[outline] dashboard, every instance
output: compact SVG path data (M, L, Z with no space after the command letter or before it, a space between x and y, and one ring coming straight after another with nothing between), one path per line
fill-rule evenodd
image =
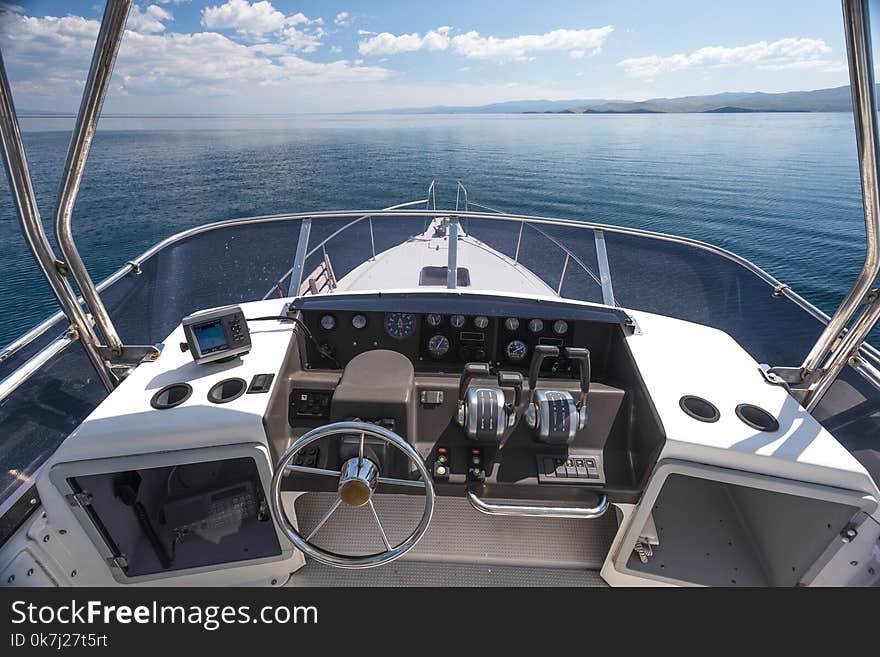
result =
M380 424L402 436L421 454L432 473L439 494L460 495L468 486L479 485L492 495L514 499L580 500L598 488L619 501L637 500L664 435L624 337L633 329L628 316L620 309L581 303L456 291L408 292L315 295L297 298L284 311L303 324L280 376L287 382L266 425L281 445L319 425L354 419ZM338 468L338 449L305 456L317 467ZM577 417L552 436L541 429L564 419L583 400L583 423ZM525 417L533 406L535 423Z
M308 367L319 369L333 369L344 366L359 354L376 349L385 349L399 352L409 358L417 371L458 373L467 362L486 362L496 367L526 371L537 346L544 345L561 348L587 345L599 348L607 338L602 330L588 323L545 314L525 316L429 312L421 313L400 311L380 312L335 309L303 311L302 318L316 340L307 345ZM542 370L543 375L565 377L572 375L574 366L564 357L546 360Z

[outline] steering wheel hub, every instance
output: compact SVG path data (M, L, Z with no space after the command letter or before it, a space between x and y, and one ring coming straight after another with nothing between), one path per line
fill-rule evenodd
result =
M342 502L351 507L361 507L370 502L378 480L378 467L371 460L355 457L348 460L343 466L338 487L338 492Z

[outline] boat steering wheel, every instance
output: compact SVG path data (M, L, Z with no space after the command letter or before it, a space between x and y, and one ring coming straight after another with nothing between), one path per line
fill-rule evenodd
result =
M365 422L341 422L326 425L310 431L294 442L279 459L272 481L271 509L275 520L293 544L307 555L322 563L343 569L364 569L386 564L402 556L417 544L428 528L434 509L434 491L430 473L416 450L397 434L387 429ZM320 548L312 542L313 538L342 504L352 507L367 507L373 516L386 549L377 553L357 556L340 554ZM303 535L293 525L287 515L281 500L282 482L288 476L297 473L325 476L338 478L337 497L312 529ZM379 484L414 487L424 490L425 504L421 520L411 534L402 542L395 546L390 543L371 498ZM292 464L296 455L310 445L333 436L360 434L358 455L347 460L339 471ZM414 463L420 474L421 480L394 479L380 476L378 465L364 455L364 443L367 436L380 439L401 451Z

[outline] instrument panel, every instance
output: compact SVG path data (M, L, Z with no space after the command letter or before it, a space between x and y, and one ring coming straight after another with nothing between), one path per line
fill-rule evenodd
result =
M303 312L303 318L323 352L332 354L341 367L358 354L375 349L386 349L399 352L409 357L419 371L458 372L466 362L487 362L499 367L526 370L536 345L549 345L561 347L583 344L590 333L589 323L551 317L496 316L477 314L412 313L403 311L383 312L328 311L310 310ZM314 344L308 344L309 367L332 370L333 364L319 353ZM572 366L561 358L545 364L545 373L568 375Z

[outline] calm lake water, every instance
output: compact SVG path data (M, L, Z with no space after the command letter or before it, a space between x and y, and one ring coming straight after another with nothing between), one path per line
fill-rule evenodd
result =
M74 231L84 259L94 278L99 281L167 235L207 222L246 216L330 209L373 209L423 197L431 180L438 181L438 206L454 203L455 179L462 179L472 200L510 212L594 221L673 233L712 242L752 260L826 311L832 311L857 274L864 256L864 228L852 116L848 114L747 114L743 115L526 115L338 116L252 119L224 118L103 119L98 132L74 214ZM57 309L55 302L24 244L5 181L0 188L0 341L4 345ZM22 119L26 148L47 233L70 135L71 119Z

